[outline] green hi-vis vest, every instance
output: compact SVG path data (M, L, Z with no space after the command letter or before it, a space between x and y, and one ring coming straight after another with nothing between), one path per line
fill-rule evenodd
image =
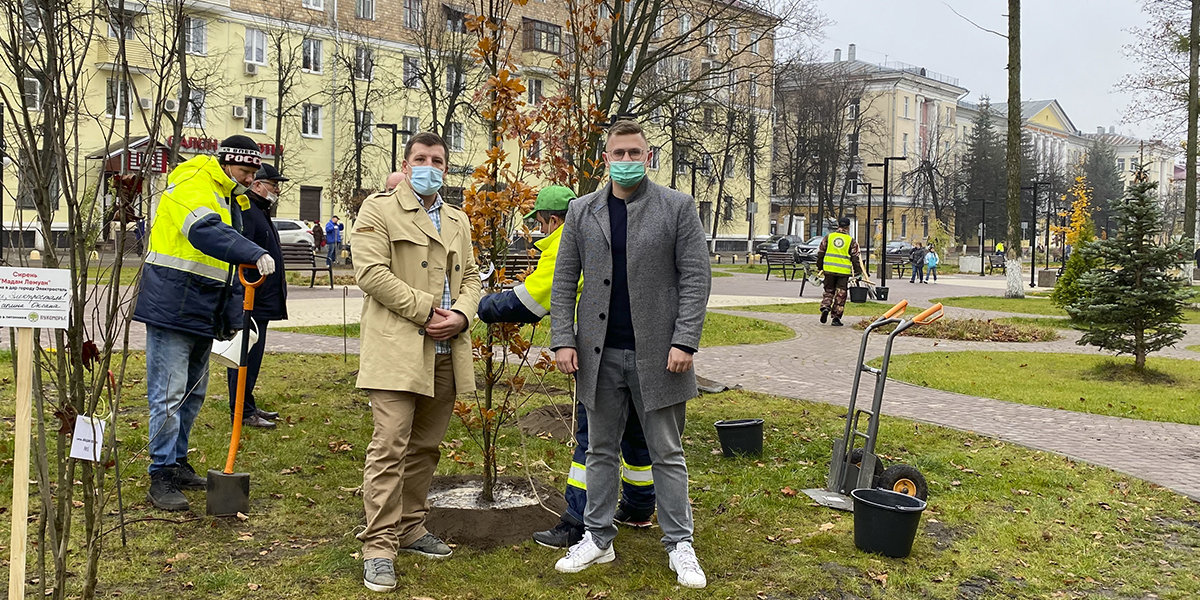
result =
M850 253L852 238L849 234L837 232L827 234L826 243L826 250L823 262L823 268L825 272L842 275L850 275L853 271Z

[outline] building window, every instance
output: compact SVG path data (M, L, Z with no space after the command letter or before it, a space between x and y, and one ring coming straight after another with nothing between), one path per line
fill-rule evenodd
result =
M197 55L205 55L207 50L207 38L206 23L203 19L194 17L186 17L184 27L185 41L184 39L185 50L188 54Z
M528 82L528 102L535 105L540 103L544 98L543 88L544 84L543 79L531 78Z
M705 107L703 110L703 122L706 127L711 127L715 125L715 110L711 107Z
M715 31L716 27L715 23L711 20L705 23L705 36L708 54L716 55L718 51L718 42Z
M246 117L245 122L245 130L251 132L266 132L267 103L265 98L247 96L245 99Z
M134 35L133 14L122 14L115 8L111 8L108 20L108 37L116 39L121 39L130 40Z
M660 156L662 149L660 146L652 146L650 149L650 155L649 168L652 170L658 170L660 167Z
M42 30L41 11L41 4L40 0L21 0L21 11L24 30L22 37L25 41L33 41Z
M729 45L731 53L737 53L740 49L739 32L737 27L731 27L729 31Z
M929 234L929 221L928 216L922 216L922 225L923 231L922 238L928 238Z
M682 80L689 80L691 77L691 60L686 58L679 58L677 65L677 76Z
M311 38L304 38L302 45L302 71L313 73L321 73L322 69L322 41Z
M1117 160L1117 169L1122 176L1125 172L1126 168L1126 161L1123 157Z
M354 78L361 80L371 80L373 77L374 55L372 48L364 46L356 46L355 55Z
M901 214L901 237L903 238L907 237L907 214Z
M420 79L421 75L420 62L420 58L406 56L403 60L403 78L405 87L412 88L416 88L420 87Z
M31 111L41 111L44 97L44 92L41 80L35 77L26 77L23 79L24 87L24 94L23 94L25 109Z
M902 137L902 156L908 156L909 138L909 133L904 133Z
M402 134L401 138L403 144L407 144L410 138L420 131L419 118L414 116L404 116L402 120L402 129L410 133Z
M244 58L245 62L261 65L267 65L268 58L267 51L267 37L265 32L257 29L247 28L245 34L245 51Z
M683 39L687 38L691 30L691 16L687 13L679 15L679 37Z
M847 107L847 118L850 120L858 120L860 112L860 99L855 99L850 101Z
M183 120L185 126L198 128L204 126L204 119L205 111L204 107L205 93L203 90L194 90L190 90L184 113Z
M445 91L452 94L463 90L465 82L465 78L463 73L457 65L448 65L445 77Z
M107 79L106 94L106 115L111 117L120 118L128 118L131 111L131 102L132 94L129 84L117 79Z
M655 17L654 25L654 29L652 33L652 39L659 39L663 36L664 22L664 18L661 12Z
M904 98L904 105L903 116L908 119L910 115L910 98L906 96Z
M451 151L462 151L464 148L464 129L462 123L454 122L449 124L448 133L449 131L448 140Z
M750 98L758 98L759 94L758 84L754 80L750 80L748 84L748 94Z
M752 32L755 37L753 39L750 46L750 51L755 55L760 55L760 38Z
M356 17L362 19L371 20L375 20L375 0L356 0Z
M302 7L310 9L323 11L324 7L323 0L302 0Z
M453 33L467 33L466 24L467 14L463 11L443 4L443 9L446 21L446 31Z
M422 0L404 0L404 27L411 29L420 29L422 22Z
M302 136L306 137L321 138L321 127L322 105L306 103L302 105Z
M523 19L524 39L523 50L534 50L557 54L561 53L561 27L550 23L527 18Z
M723 169L724 177L728 178L734 175L735 168L735 164L732 156L726 155L724 159Z
M373 114L371 111L363 111L355 110L357 134L356 138L360 140L360 144L369 144L373 143L373 131L374 127Z

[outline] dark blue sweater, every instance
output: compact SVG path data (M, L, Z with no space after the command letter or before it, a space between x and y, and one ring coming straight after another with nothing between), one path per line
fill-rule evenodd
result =
M612 287L605 344L609 348L628 350L636 350L631 312L627 272L627 208L624 200L616 197L610 193L607 200L610 224L612 263Z

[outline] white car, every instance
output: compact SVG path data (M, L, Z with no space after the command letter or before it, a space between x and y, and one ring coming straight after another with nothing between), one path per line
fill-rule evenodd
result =
M314 239L311 231L303 221L297 220L277 218L273 218L272 220L279 234L280 242L284 244L291 243L302 243L307 244L310 248L314 246Z

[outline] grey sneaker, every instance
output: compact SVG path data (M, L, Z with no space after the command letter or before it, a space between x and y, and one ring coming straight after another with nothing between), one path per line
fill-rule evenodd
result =
M390 592L397 586L397 581L393 561L385 558L364 559L364 586L373 592Z
M440 539L432 534L428 533L409 545L400 549L402 551L418 554L429 558L440 559L449 557L452 553L452 549Z

